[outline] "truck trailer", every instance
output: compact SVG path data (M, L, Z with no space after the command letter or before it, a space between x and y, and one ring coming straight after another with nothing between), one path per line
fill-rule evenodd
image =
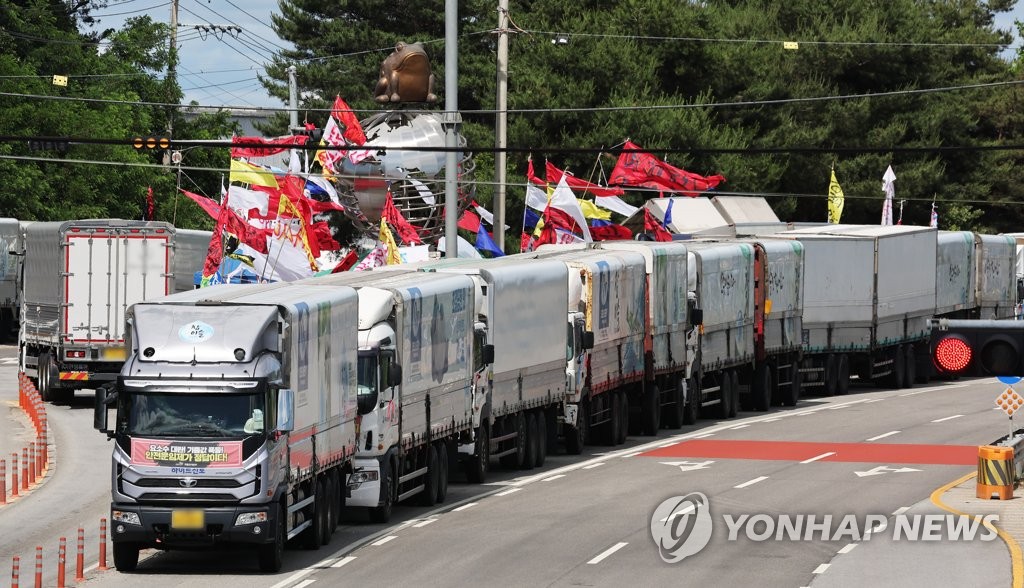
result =
M280 570L286 541L295 539L311 550L327 543L337 525L355 452L358 298L353 288L304 284L218 285L132 305L127 314L129 356L117 381L97 389L95 427L113 439L111 523L114 563L120 572L135 569L141 548L200 549L223 544L238 544L254 551L261 571L274 572Z

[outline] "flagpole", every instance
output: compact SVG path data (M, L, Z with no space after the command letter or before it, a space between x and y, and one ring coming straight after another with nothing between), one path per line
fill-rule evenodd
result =
M496 120L495 185L494 208L495 222L493 226L501 229L495 231L495 242L498 248L504 250L504 229L507 167L507 154L505 150L507 143L507 97L508 63L508 0L499 0L498 11L498 34L497 57Z
M457 198L457 187L458 173L456 155L458 128L461 122L461 117L458 111L458 0L445 0L445 112L444 117L446 156L445 179L445 257L453 259L458 257L457 226L458 207Z

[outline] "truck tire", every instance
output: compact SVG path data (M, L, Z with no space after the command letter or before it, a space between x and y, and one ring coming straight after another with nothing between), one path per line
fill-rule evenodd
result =
M340 482L339 476L336 468L332 468L328 478L330 489L331 507L330 528L332 534L337 530L343 509L345 500L343 488Z
M609 392L606 397L606 403L608 404L609 418L604 431L603 438L605 444L612 446L616 445L619 434L619 430L622 425L621 403L617 392Z
M312 513L306 516L307 520L311 521L311 525L304 530L301 535L301 545L307 550L318 550L322 544L322 539L324 532L324 519L323 515L324 505L324 495L322 486L322 480L317 480L311 484L314 495L314 499L312 505Z
M483 483L486 479L489 467L490 453L490 439L487 424L481 424L476 433L476 446L474 454L466 463L466 475L469 482L478 484Z
M904 378L905 388L912 388L915 384L917 380L917 361L915 355L915 350L913 345L907 345L905 348L905 373Z
M751 385L751 390L754 409L761 412L765 412L770 408L772 387L772 374L767 364L761 362L755 370L753 379Z
M663 418L667 428L674 430L682 426L684 411L685 413L684 400L682 386L682 380L674 388L672 395L672 401L669 406L665 408Z
M620 428L617 443L621 445L625 443L628 437L629 429L629 396L624 392L620 391L617 396L618 401L620 405Z
M524 458L520 465L521 469L528 470L534 468L536 462L538 450L538 431L536 423L536 416L532 413L527 413L524 417L526 425L526 432L524 446Z
M903 346L898 346L894 349L892 358L891 371L887 381L888 386L892 389L900 389L904 387L905 377L905 360Z
M823 396L827 397L831 397L836 394L837 378L837 362L836 355L829 353L826 358L822 374L823 382Z
M651 382L644 387L643 397L642 434L652 436L657 435L660 427L660 416L661 412L660 399L660 390L655 382Z
M687 384L687 398L685 404L683 422L684 425L691 425L696 423L699 418L700 408L701 403L700 401L701 393L693 379Z
M795 407L799 401L802 383L802 373L800 370L800 365L798 361L794 359L791 365L790 382L780 388L780 401L783 406L790 406Z
M845 396L849 393L850 381L850 359L848 354L840 354L838 357L836 375L837 378L836 393L841 396Z
M321 545L325 546L329 544L333 533L332 521L336 518L335 509L336 497L329 477L323 477L318 487L322 494L322 514Z
M37 366L39 392L43 400L47 402L53 402L57 400L57 389L54 383L54 364L50 352L43 352L39 357Z
M575 426L566 427L566 433L565 440L567 453L573 455L578 455L582 453L583 448L587 441L587 437L589 421L589 413L586 402L579 402L577 414L577 421Z
M113 542L113 556L115 568L120 572L130 572L136 569L139 559L139 553L140 549L138 544L129 542Z
M538 447L537 458L534 465L539 468L545 464L546 458L548 441L547 418L546 410L541 409L536 414L538 442Z
M738 370L733 370L728 373L731 380L732 394L732 400L730 404L730 418L735 418L737 415L740 403L740 390Z
M442 504L447 496L449 477L449 453L446 443L442 441L436 444L438 460L438 480L436 500L437 504Z
M377 523L385 523L389 522L393 511L395 494L394 491L394 476L390 458L385 458L381 464L380 479L380 502L379 506L369 509L369 517L372 522Z
M433 445L425 447L427 463L427 473L422 477L423 483L423 488L419 495L418 504L427 507L433 506L436 502L439 476L437 451Z
M721 419L729 419L731 414L732 390L732 381L728 372L720 372L719 376L720 380L720 401L718 405L718 417Z
M283 557L287 533L286 518L286 510L279 505L275 520L275 533L273 542L258 546L257 557L260 571L266 573L275 573L279 572L283 564Z

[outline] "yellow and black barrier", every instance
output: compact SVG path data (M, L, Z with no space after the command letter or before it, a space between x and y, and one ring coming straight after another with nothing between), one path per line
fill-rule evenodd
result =
M1013 497L1014 475L1014 452L1012 447L984 446L979 446L978 455L978 466L976 496L981 499L991 499L995 494L999 500L1008 500Z

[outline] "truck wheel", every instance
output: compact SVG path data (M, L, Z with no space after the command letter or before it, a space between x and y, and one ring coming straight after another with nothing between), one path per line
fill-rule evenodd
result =
M567 453L573 455L578 455L582 453L583 448L587 441L587 435L589 420L589 413L586 402L582 402L578 405L577 420L575 427L566 427L566 435L565 440Z
M843 396L848 395L850 383L850 359L848 354L841 354L838 356L837 367L837 377L836 394Z
M696 384L696 382L691 380L687 386L687 399L685 405L685 409L683 421L683 425L691 425L696 423L699 418L701 400L701 393Z
M307 514L307 520L311 521L311 525L302 532L302 546L308 550L317 550L321 547L324 530L324 519L323 515L324 507L324 498L323 485L321 480L317 480L313 485L314 499L312 505L312 513Z
M369 509L369 516L371 521L375 523L386 523L391 519L394 503L394 495L393 472L391 464L391 460L386 458L381 465L380 478L380 502L379 506Z
M602 439L604 443L611 446L615 446L619 433L619 429L621 425L621 405L617 392L612 391L607 394L605 400L608 407L609 418L603 429Z
M486 479L489 467L490 451L490 441L487 424L481 424L476 433L476 446L474 454L466 463L466 474L469 482L478 484L483 483Z
M538 434L535 415L532 413L527 413L524 417L526 425L526 432L524 446L524 458L521 464L521 469L529 470L533 468L536 462L538 449L537 444L537 436Z
M907 345L905 348L905 371L904 382L906 388L912 388L917 380L917 366L915 354L915 350L913 345Z
M629 415L630 411L629 404L629 397L627 393L620 391L617 396L618 401L620 405L620 427L617 442L617 444L624 444L628 438L629 428Z
M733 370L728 374L731 380L732 394L732 400L730 404L730 418L736 418L740 402L740 391L738 370Z
M761 412L765 412L769 409L771 401L772 381L772 374L767 364L760 363L755 370L751 388L754 409Z
M731 410L732 392L731 388L732 382L730 375L726 372L719 373L720 381L720 401L718 405L718 416L721 420L730 418Z
M644 387L642 424L643 428L642 434L652 436L657 435L660 427L660 415L661 411L660 400L660 392L656 383L652 382L649 385Z
M273 543L264 544L259 546L257 556L260 571L266 573L277 573L281 568L283 564L283 556L287 532L287 528L285 523L286 517L286 512L284 508L278 506L275 523L275 534Z
M439 478L437 453L433 445L426 446L427 471L423 478L423 488L419 495L419 505L428 507L433 506L436 502Z
M330 493L331 505L330 532L333 534L337 530L344 505L344 491L339 479L337 468L333 468L328 478L331 490Z
M39 357L37 367L38 374L39 392L43 400L47 402L54 402L56 399L56 390L53 380L53 372L54 370L53 361L49 352L44 352Z
M335 508L336 498L331 480L327 477L318 485L323 494L322 507L322 522L321 545L329 545L333 531L332 521L336 518Z
M438 476L437 495L436 502L439 504L443 503L447 496L449 476L449 467L448 450L447 445L443 442L437 443L438 469Z
M548 440L547 421L547 413L542 409L536 413L537 429L538 447L537 458L534 465L539 468L544 465L546 458Z
M893 389L900 389L904 387L905 377L905 361L903 347L899 346L895 348L892 358L891 373L887 379L888 386Z
M130 572L135 570L138 564L140 548L138 544L127 542L113 542L113 556L115 567L119 572Z
M823 396L828 397L834 396L836 392L837 378L837 360L835 354L828 354L825 361L824 370L822 373L823 383Z
M790 382L786 385L780 388L780 401L782 405L795 407L799 401L802 381L802 374L799 363L794 359L791 365Z
M683 393L681 383L677 383L673 390L670 404L664 408L663 419L667 428L673 430L677 429L682 425L684 409L684 404Z

